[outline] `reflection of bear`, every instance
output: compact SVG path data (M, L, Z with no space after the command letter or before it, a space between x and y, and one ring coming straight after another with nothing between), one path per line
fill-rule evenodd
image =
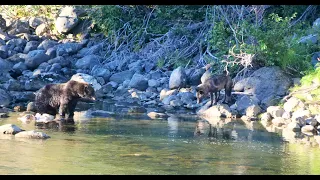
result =
M37 91L35 99L35 103L36 111L40 113L47 113L55 116L59 112L60 118L64 118L67 113L69 119L73 118L75 108L79 99L82 98L86 99L95 100L95 92L92 86L87 83L80 82L72 80L65 83L55 84L49 84L45 86Z

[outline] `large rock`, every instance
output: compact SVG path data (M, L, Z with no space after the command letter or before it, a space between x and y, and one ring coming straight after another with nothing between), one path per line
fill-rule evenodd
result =
M91 71L91 75L95 77L102 77L106 83L107 82L108 82L111 75L111 72L107 69L97 65L93 67Z
M243 115L246 114L246 109L251 106L254 105L258 105L259 103L258 99L254 97L250 97L250 96L245 95L241 97L235 102L235 104L236 110L241 114Z
M220 104L212 106L207 109L203 108L202 108L196 113L207 118L218 117L225 117L229 118L233 115L232 114L231 110L229 106L225 104ZM204 105L203 107L205 107Z
M103 43L99 43L99 44L93 46L89 48L84 48L82 49L78 52L78 56L83 57L89 55L99 55L99 51L100 53L103 49Z
M193 69L186 70L187 80L187 84L190 86L199 85L201 82L201 78L205 71L203 68L197 68L199 69L191 68Z
M75 66L80 69L87 69L91 70L95 65L99 65L100 63L101 60L102 62L102 57L95 55L89 55L87 56L86 56L80 59L76 62Z
M291 98L287 100L284 104L283 109L287 112L291 112L295 110L296 109L303 108L304 106L303 102L299 99L295 97L291 97Z
M66 6L68 7L63 8L60 13L58 17L55 22L55 26L56 28L59 33L64 34L68 33L72 28L76 26L79 21L79 20L76 13L76 9L70 6Z
M13 63L11 63L8 61L1 58L0 59L0 73L7 72L13 67Z
M182 67L179 67L172 71L172 72L170 76L169 83L169 88L172 89L181 88L186 86L187 78L185 71L186 70Z
M143 76L145 75L137 74L138 73L134 74L132 78L131 79L130 84L129 82L129 87L134 88L139 90L144 91L148 88L148 80Z
M46 55L44 50L33 50L28 53L26 58L25 63L28 69L33 69L37 68L40 64L47 61L48 59L49 61L49 56L47 54Z
M8 48L8 50L14 50L14 51L22 53L24 49L27 42L26 40L18 38L19 39L12 39L8 41L7 42L6 44Z
M29 51L36 50L39 44L39 42L37 41L31 41L27 42L27 43L23 51L23 53L27 54Z
M160 101L161 101L165 98L172 95L177 95L178 93L179 92L175 89L171 90L164 88L166 89L162 89L160 92Z
M3 85L6 90L9 91L22 91L23 89L23 87L22 87L20 82L14 79L10 79Z
M45 40L41 42L37 48L39 50L48 50L48 49L53 47L57 45L59 43L57 42L52 40L46 39Z
M58 63L59 64L63 67L69 67L71 66L71 62L70 60L65 58L61 56L58 56L58 57L51 59L47 62L50 64L54 64Z
M271 67L264 67L257 70L249 77L239 81L235 84L234 89L235 91L239 91L244 90L244 92L251 93L260 101L263 108L266 108L267 103L271 102L272 97L275 98L281 97L285 95L293 83L291 78L282 71L279 67L275 66Z
M37 27L35 31L37 36L42 36L49 31L50 28L48 24L47 23L43 23L38 26Z
M78 52L82 47L82 45L77 43L63 43L65 44L61 44L57 46L56 52L56 56L71 55L72 55Z
M134 74L134 72L129 70L124 71L120 72L119 72L112 75L111 76L109 80L112 81L119 83L123 83L126 80L131 80L131 79Z
M45 19L40 17L31 17L29 20L29 26L35 29L40 25L45 22Z
M279 106L270 106L267 108L267 112L271 114L270 115L274 118L278 117L282 117L285 112L285 110Z
M7 30L8 34L13 35L23 33L29 33L30 35L30 30L28 21L17 20L16 19L13 23L8 26Z
M34 100L35 96L34 92L32 91L22 91L24 92L18 91L9 91L10 95L12 98L12 102L16 103L25 102L29 102Z

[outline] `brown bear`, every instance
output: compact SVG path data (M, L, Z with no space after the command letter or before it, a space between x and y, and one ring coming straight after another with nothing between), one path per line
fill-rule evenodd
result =
M69 119L73 119L75 107L76 107L78 100L82 98L91 100L95 101L95 92L92 86L87 83L80 82L72 80L65 83L55 84L48 84L40 89L36 92L35 101L35 108L38 113L45 113L50 114L54 116L58 113L62 121L67 113Z

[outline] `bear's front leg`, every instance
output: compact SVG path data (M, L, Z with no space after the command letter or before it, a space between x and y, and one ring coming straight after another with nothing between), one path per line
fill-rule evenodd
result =
M67 104L60 104L59 111L59 117L60 115L59 119L61 120L64 120L67 108Z
M73 120L75 108L77 104L77 102L78 101L74 100L72 101L67 105L68 113L68 118L69 120Z

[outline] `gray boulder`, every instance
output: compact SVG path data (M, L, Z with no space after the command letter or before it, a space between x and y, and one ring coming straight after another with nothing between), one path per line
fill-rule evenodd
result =
M108 80L113 81L118 83L122 83L126 80L130 80L134 74L135 73L129 70L127 70L125 71L119 72L111 75L110 79Z
M37 41L30 41L28 42L27 42L25 47L23 51L23 53L27 54L29 51L36 50L39 44L39 42Z
M72 28L76 26L79 21L78 17L76 13L76 9L70 6L66 6L68 7L62 8L60 13L55 22L55 26L57 30L60 34L65 34L69 32Z
M30 33L30 30L28 21L16 20L14 22L7 27L7 31L9 35L13 35L23 33Z
M181 88L186 86L187 78L185 71L185 69L184 68L180 66L181 67L179 67L172 71L171 76L170 74L169 84L169 88L172 89Z
M105 82L109 81L110 75L111 77L111 72L109 70L98 65L97 65L93 67L91 73L92 76L97 77L101 77L103 78Z
M45 19L40 17L31 17L29 20L29 26L35 29L41 24L45 22Z
M43 50L32 50L34 51L30 51L27 55L26 60L25 58L25 63L28 69L33 69L37 68L40 64L47 61L48 59L49 61L49 56L45 54L45 51Z
M234 89L236 91L243 91L248 93L252 93L261 103L262 108L266 108L267 104L265 103L269 103L272 102L272 98L276 99L285 95L293 83L291 78L282 71L279 67L275 66L271 67L264 67L257 70L249 77L246 78L239 81L235 84Z
M57 42L52 40L46 39L45 40L41 42L37 48L39 50L48 50L48 49L53 47L57 45L59 43Z
M77 43L63 43L65 44L61 44L57 46L56 52L56 56L72 55L78 52L82 47L83 46Z
M203 68L197 68L199 69L193 68L186 70L187 80L187 84L190 86L199 85L201 82L201 78L205 71Z
M78 59L75 65L77 68L82 69L87 69L91 70L95 65L99 65L102 60L102 57L95 55L90 55L86 56L80 59Z
M12 63L7 60L0 58L0 73L4 72L8 72L13 66L13 63Z
M129 82L129 87L134 88L139 90L144 91L148 88L148 81L143 75L135 73L131 79L130 84Z

